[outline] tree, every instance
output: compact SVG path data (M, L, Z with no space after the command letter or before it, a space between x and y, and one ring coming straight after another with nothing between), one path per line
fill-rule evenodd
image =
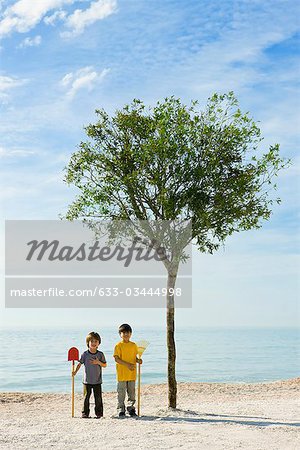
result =
M214 253L231 233L262 227L260 221L270 219L272 204L281 200L272 197L271 193L276 187L272 180L287 163L279 155L279 144L272 145L264 154L259 147L262 140L260 130L248 113L241 113L235 95L231 92L223 95L214 94L208 101L204 111L198 111L198 103L193 101L189 107L173 96L147 109L141 100L135 100L111 117L102 109L96 111L99 120L85 128L89 140L80 144L78 150L72 155L66 170L65 182L76 186L82 191L70 206L65 217L69 220L83 218L158 220L168 221L181 220L190 220L192 224L192 238L201 252ZM176 408L177 388L175 370L176 352L174 334L174 316L175 312L174 295L167 294L168 397L169 407ZM168 262L168 287L175 287L180 257L183 251L182 245L178 255Z

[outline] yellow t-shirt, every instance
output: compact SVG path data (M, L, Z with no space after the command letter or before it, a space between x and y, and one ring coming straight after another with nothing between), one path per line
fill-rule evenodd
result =
M135 343L130 341L126 343L122 341L115 345L114 352L114 356L118 356L122 360L135 365L135 369L132 371L125 366L117 363L116 365L117 375L117 381L136 381L136 358L138 353L138 349Z

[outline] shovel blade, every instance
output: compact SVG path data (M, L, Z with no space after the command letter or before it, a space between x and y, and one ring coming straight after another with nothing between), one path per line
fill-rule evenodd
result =
M74 360L78 361L79 359L79 350L75 347L73 347L69 349L68 354L68 361L76 361Z

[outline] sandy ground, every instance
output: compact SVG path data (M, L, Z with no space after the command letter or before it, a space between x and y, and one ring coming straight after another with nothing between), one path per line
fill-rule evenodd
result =
M127 449L204 449L295 450L300 448L299 432L300 428L300 401L299 397L300 377L293 380L256 384L179 383L178 388L178 410L172 411L167 410L167 385L145 385L142 390L142 416L136 419L128 417L122 419L116 418L116 393L104 393L104 418L99 420L95 419L81 419L81 395L76 394L75 409L75 418L71 418L70 394L0 393L1 422L0 449L7 449Z

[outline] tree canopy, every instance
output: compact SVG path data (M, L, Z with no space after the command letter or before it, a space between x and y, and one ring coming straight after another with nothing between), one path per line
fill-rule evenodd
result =
M111 117L102 109L96 111L99 120L85 128L89 140L80 144L78 150L72 156L68 165L65 181L80 188L81 193L70 206L65 217L70 220L81 218L158 220L191 220L194 240L201 252L213 252L233 232L260 227L263 219L269 219L274 201L280 202L271 195L275 186L273 178L286 163L279 155L279 144L272 145L264 152L259 148L262 140L260 129L248 113L242 113L234 94L230 93L221 95L213 94L203 111L198 111L198 103L194 100L189 107L173 96L148 109L141 100L135 100Z

